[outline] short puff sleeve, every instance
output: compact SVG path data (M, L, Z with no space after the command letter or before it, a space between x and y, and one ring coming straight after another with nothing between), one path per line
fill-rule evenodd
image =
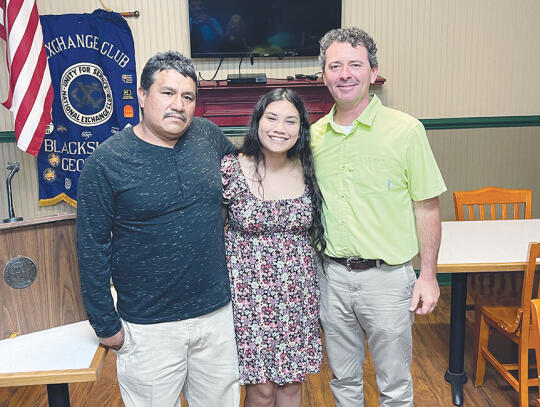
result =
M242 175L242 171L237 156L229 154L223 157L221 161L221 173L223 189L223 201L224 205L228 206L236 196L245 191L247 187L246 183L241 179Z

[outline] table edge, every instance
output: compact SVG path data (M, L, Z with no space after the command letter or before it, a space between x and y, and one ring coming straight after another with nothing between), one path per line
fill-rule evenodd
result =
M30 372L8 373L0 373L0 387L21 386L47 384L72 383L79 382L87 382L96 381L106 356L108 353L108 349L101 345L99 345L88 368L80 369L55 370Z
M480 272L493 272L516 271L520 271L524 270L526 263L524 262L511 262L507 263L468 263L446 264L437 264L437 273L457 273Z

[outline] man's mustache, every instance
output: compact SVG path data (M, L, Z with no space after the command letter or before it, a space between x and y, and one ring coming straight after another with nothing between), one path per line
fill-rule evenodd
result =
M178 112L166 112L163 117L164 119L170 117L180 118L181 120L185 122L187 121L187 117L184 113Z

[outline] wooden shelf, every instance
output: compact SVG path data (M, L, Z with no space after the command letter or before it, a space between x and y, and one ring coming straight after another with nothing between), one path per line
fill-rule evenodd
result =
M272 89L282 87L294 89L305 101L312 123L327 114L334 104L334 100L321 79L315 80L302 79L286 80L269 79L263 84L227 84L227 81L201 81L198 90L198 100L195 115L209 119L219 126L244 126L248 125L253 108L260 97ZM379 76L374 85L381 85L385 83L386 79Z

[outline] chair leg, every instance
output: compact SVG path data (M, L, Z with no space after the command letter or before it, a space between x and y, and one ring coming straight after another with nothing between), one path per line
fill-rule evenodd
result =
M489 339L489 327L486 322L484 317L479 308L481 307L476 307L475 312L475 337L474 360L473 366L475 373L475 386L483 386L486 364L486 360L481 352L482 347L487 348Z
M540 392L540 353L538 347L537 347L535 351L536 359L536 367L538 382L538 384L537 384L539 392ZM536 402L536 407L540 407L540 397Z
M524 344L522 340L519 344L518 376L518 382L519 394L520 402L519 407L529 407L528 392L528 343ZM529 334L522 331L522 335Z
M537 342L534 347L535 348L536 364L537 380L537 384L539 392L540 392L540 347ZM536 323L532 323L534 324L529 328L537 332L539 328ZM539 397L536 401L536 407L540 407L540 399ZM531 307L531 312L536 312L535 307ZM539 341L540 339L537 335L535 339L535 341ZM537 285L537 281L535 279L535 286ZM533 319L534 321L534 316Z
M538 390L540 393L540 372L538 375ZM536 370L540 371L540 363L536 362ZM540 399L536 399L536 407L540 407Z

